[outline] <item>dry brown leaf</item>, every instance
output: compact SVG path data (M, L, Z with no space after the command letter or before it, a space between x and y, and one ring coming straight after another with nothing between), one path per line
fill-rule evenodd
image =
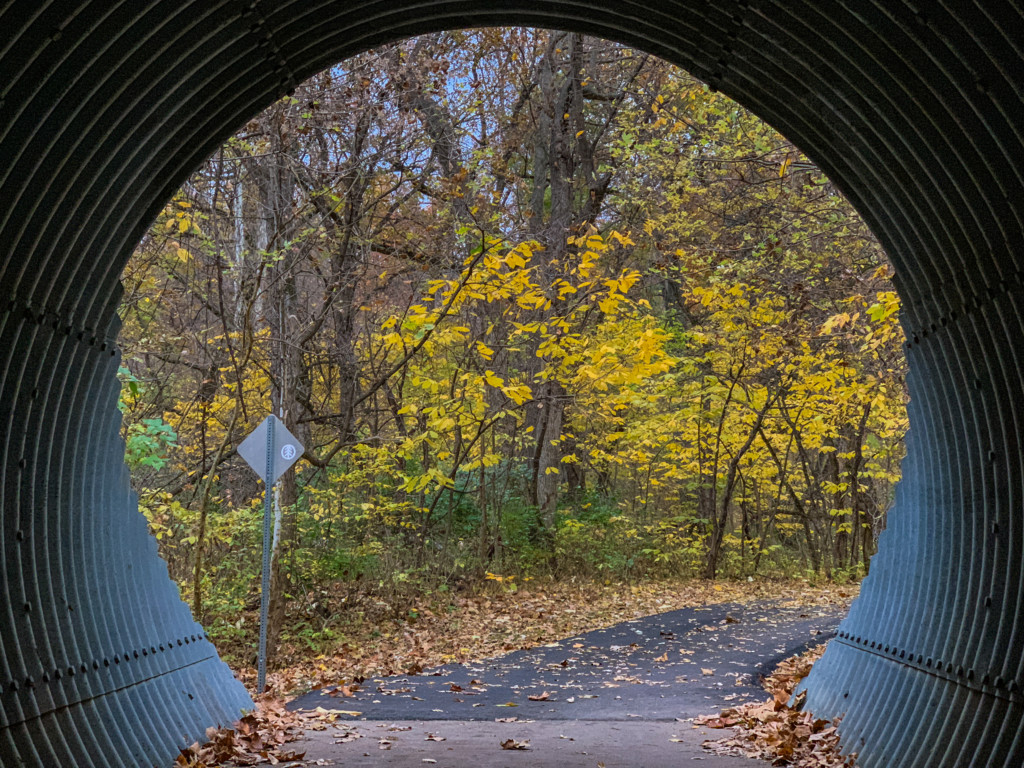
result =
M529 740L521 741L517 741L510 738L500 743L501 748L504 750L526 750L530 748L530 744Z

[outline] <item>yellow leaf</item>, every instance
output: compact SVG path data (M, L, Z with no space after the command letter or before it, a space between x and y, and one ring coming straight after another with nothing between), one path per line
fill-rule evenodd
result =
M532 397L532 392L528 386L522 385L517 386L507 387L502 388L503 393L518 405L521 405Z
M577 288L571 284L565 281L560 281L558 284L559 299L565 298L565 296L577 293Z

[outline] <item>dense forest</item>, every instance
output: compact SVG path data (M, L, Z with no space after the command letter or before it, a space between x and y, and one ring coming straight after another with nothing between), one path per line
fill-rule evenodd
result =
M839 191L794 147L755 117L685 73L638 50L574 34L520 28L434 34L365 53L313 78L249 123L197 170L156 219L124 273L122 399L127 454L140 504L183 595L217 639L250 638L253 627L239 618L258 603L263 489L236 447L269 412L277 413L308 450L279 483L272 588L272 646L282 631L329 643L355 591L407 611L403 596L468 589L489 580L509 590L529 579L635 580L816 574L824 578L856 578L866 572L898 478L906 424L899 306L883 251Z

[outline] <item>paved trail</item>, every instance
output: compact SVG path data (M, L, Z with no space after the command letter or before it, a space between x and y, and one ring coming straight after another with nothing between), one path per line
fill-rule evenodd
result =
M685 720L745 701L765 698L759 681L779 660L832 637L845 611L838 606L791 608L764 603L747 606L727 604L680 610L634 620L551 644L471 664L454 664L423 671L423 675L380 678L365 681L361 690L343 699L316 690L292 702L291 709L323 708L361 712L336 728L309 734L306 759L333 761L321 764L478 768L485 766L530 766L651 768L694 761L707 768L757 765L746 759L715 757L701 751L698 744L707 737ZM500 741L531 742L528 750L501 750ZM362 736L338 743L347 732Z

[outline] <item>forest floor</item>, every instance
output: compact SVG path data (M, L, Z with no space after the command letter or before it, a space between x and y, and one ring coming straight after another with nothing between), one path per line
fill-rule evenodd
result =
M183 756L178 765L237 764L266 756L278 765L413 766L435 765L453 768L541 765L638 768L696 761L708 768L746 767L760 742L778 740L780 720L793 719L789 733L796 733L809 715L787 711L784 692L768 698L762 683L780 661L830 638L846 611L857 587L814 587L798 583L683 584L624 587L565 585L468 597L454 609L440 613L425 609L399 634L383 624L358 654L354 639L339 654L276 673L274 683L291 689L317 687L287 704L268 695L257 713L232 730L214 734L210 745ZM744 719L736 713L748 713L749 730L728 741L702 745L723 735L716 730Z
M424 669L448 664L470 662L543 645L623 622L673 611L725 604L745 605L769 601L778 609L839 607L845 610L859 591L858 585L812 584L802 581L692 581L650 582L637 585L561 582L531 583L514 589L504 583L486 582L486 588L468 595L442 595L423 599L409 608L375 598L353 595L346 601L352 605L343 636L330 654L312 654L296 639L284 645L279 656L279 668L268 675L268 689L274 696L289 698L309 690L333 687L346 691L372 677L420 673ZM233 664L237 675L252 691L255 686L255 668ZM224 654L232 662L233 653Z

